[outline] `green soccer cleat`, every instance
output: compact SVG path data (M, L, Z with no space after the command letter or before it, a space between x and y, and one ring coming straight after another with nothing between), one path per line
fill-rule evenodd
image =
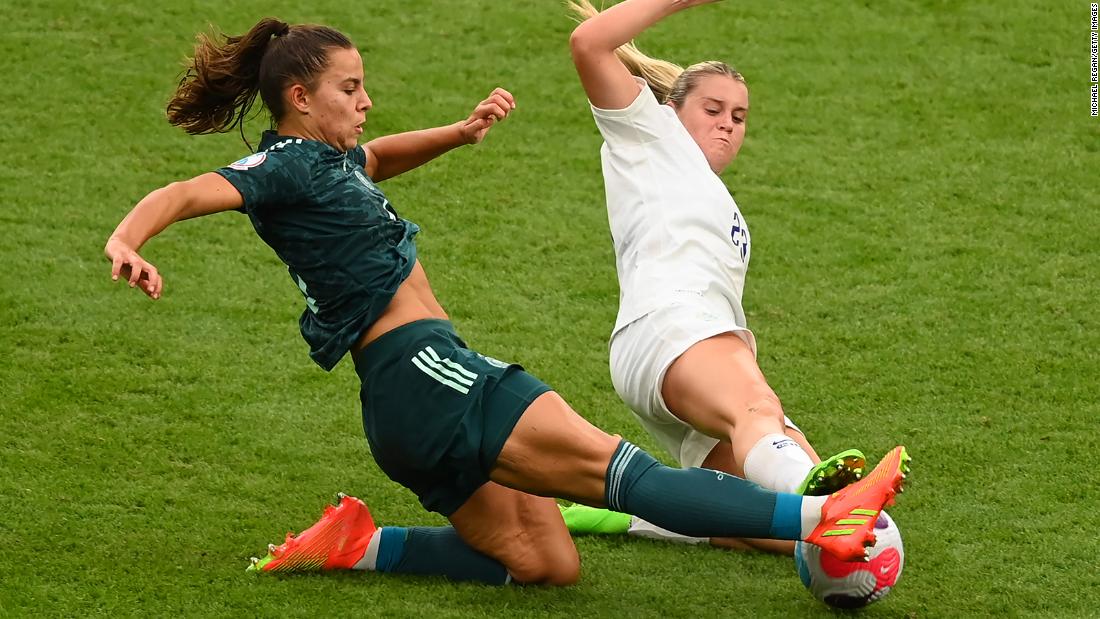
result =
M558 504L568 530L573 534L599 534L610 535L627 533L631 522L631 515L604 509L591 507L580 504L574 504L568 507Z
M826 459L815 465L794 493L806 496L823 496L832 494L851 484L856 482L862 478L866 460L864 454L855 448L839 453Z

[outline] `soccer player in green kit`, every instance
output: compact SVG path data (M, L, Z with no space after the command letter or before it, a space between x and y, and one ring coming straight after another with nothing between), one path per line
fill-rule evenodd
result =
M263 571L354 569L445 576L488 583L572 584L579 577L579 557L552 496L598 507L608 506L685 535L807 540L849 560L864 557L876 515L901 489L908 459L902 447L895 448L867 478L827 498L771 492L749 482L706 469L665 467L636 447L587 423L555 391L519 367L475 353L460 339L433 294L412 242L419 227L399 216L376 183L419 166L455 147L477 143L516 107L512 95L499 87L458 123L358 142L371 102L365 91L362 57L345 34L321 25L293 25L266 17L241 36L200 40L188 71L168 106L169 122L193 134L230 130L242 122L257 94L271 114L276 130L265 132L257 152L223 168L155 190L139 202L118 226L104 247L115 279L123 278L155 300L161 296L164 282L155 267L138 254L145 242L176 221L231 210L246 212L259 236L277 253L306 299L300 327L314 361L329 371L350 351L360 378L363 421L372 454L384 473L415 493L424 507L448 517L451 527L376 527L363 501L343 495L310 529L276 547L250 568Z

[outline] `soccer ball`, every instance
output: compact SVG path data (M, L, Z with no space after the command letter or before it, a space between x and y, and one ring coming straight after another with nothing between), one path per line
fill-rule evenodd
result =
M801 581L816 598L833 607L848 609L862 607L884 598L900 579L904 560L904 554L901 534L896 524L885 512L881 512L875 524L876 543L870 548L870 562L844 562L813 544L798 542L795 549L795 561Z

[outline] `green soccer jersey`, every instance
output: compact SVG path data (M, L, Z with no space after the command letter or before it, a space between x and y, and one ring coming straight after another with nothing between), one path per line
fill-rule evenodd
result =
M256 231L287 266L291 277L306 298L306 307L299 322L302 335L311 347L310 357L326 370L331 370L382 312L415 264L416 250L413 238L419 226L400 218L381 191L364 172L366 154L361 146L345 153L321 142L278 135L273 131L266 131L257 152L218 170L243 196L243 211L248 215Z

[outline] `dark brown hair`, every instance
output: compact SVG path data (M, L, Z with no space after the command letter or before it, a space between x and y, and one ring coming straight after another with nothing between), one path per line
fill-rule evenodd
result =
M294 83L299 83L312 90L317 76L327 68L329 49L354 49L352 42L342 33L326 26L304 24L292 26L276 18L263 18L242 36L233 36L200 34L195 49L177 89L167 106L169 124L180 127L191 134L226 132L242 125L258 94L276 124L286 112L282 94L285 88Z

